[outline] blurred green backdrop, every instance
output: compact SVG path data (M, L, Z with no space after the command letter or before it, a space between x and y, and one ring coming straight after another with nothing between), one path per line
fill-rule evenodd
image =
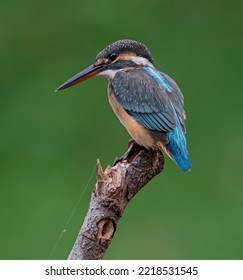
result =
M129 136L113 113L107 101L107 81L103 78L95 78L61 93L54 93L53 90L71 76L92 63L97 53L108 44L119 39L126 38L141 41L148 46L154 58L157 68L173 77L181 87L185 100L188 145L193 168L190 173L182 173L176 165L167 158L164 172L158 176L130 203L120 223L113 241L106 255L105 259L243 259L243 253L243 121L242 113L243 97L242 75L243 25L243 1L188 1L150 1L140 0L106 1L83 1L79 0L63 1L10 1L2 0L0 12L1 43L0 48L1 70L0 109L1 134L0 141L0 210L1 216L0 259L65 259L72 247L86 212L95 179L94 175L81 201L77 203L99 157L104 168L126 150ZM66 232L59 237L69 219ZM57 239L59 243L51 256ZM70 216L76 204L76 211Z

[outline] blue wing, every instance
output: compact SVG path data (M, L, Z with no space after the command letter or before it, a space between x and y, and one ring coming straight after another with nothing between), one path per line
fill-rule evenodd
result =
M176 83L169 77L167 75L149 67L141 67L143 68L132 69L117 72L117 73L112 81L112 85L115 97L121 106L125 109L127 113L135 118L138 122L144 126L155 139L161 142L166 149L167 153L174 159L181 169L185 171L191 168L191 166L186 146L185 130L185 117L183 96L180 91Z

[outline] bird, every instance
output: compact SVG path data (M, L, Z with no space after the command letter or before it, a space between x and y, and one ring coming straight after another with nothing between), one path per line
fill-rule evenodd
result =
M187 171L191 169L191 163L189 157L187 148L185 119L184 98L178 86L174 80L166 74L156 69L154 63L152 56L146 45L134 40L122 39L110 44L98 53L94 61L91 65L68 80L54 91L59 91L84 81L95 76L102 76L108 78L108 96L109 102L113 110L134 141L139 145L147 149L159 149L167 154L179 167L183 171Z

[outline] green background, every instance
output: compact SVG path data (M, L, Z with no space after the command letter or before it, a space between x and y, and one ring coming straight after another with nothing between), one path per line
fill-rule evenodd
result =
M243 119L242 115L243 95L242 77L243 61L243 32L243 1L148 1L142 0L104 1L56 1L7 1L2 0L0 12L0 32L1 36L0 53L0 202L0 259L66 259L72 247L86 212L95 179L94 174L81 199L81 195L99 158L104 168L126 150L129 136L113 113L107 100L107 81L103 78L94 78L60 93L53 92L56 87L93 62L96 54L111 42L125 38L137 40L147 45L153 55L156 67L176 80L184 94L187 117L187 133L188 147L193 167L191 173L184 173L170 160L166 158L165 170L144 188L129 205L122 218L112 243L104 259L243 259Z

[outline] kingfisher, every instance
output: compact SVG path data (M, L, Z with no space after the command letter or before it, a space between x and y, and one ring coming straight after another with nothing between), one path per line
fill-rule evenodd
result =
M68 80L56 89L56 91L62 90L95 76L105 76L108 80L108 96L109 102L113 110L130 135L137 144L148 149L154 149L159 148L169 156L183 171L187 171L191 169L191 165L187 149L187 144L185 135L186 131L185 121L184 98L178 86L174 80L164 73L159 71L155 68L153 59L147 47L143 44L133 40L124 39L115 42L109 45L98 53L92 65L88 67Z

